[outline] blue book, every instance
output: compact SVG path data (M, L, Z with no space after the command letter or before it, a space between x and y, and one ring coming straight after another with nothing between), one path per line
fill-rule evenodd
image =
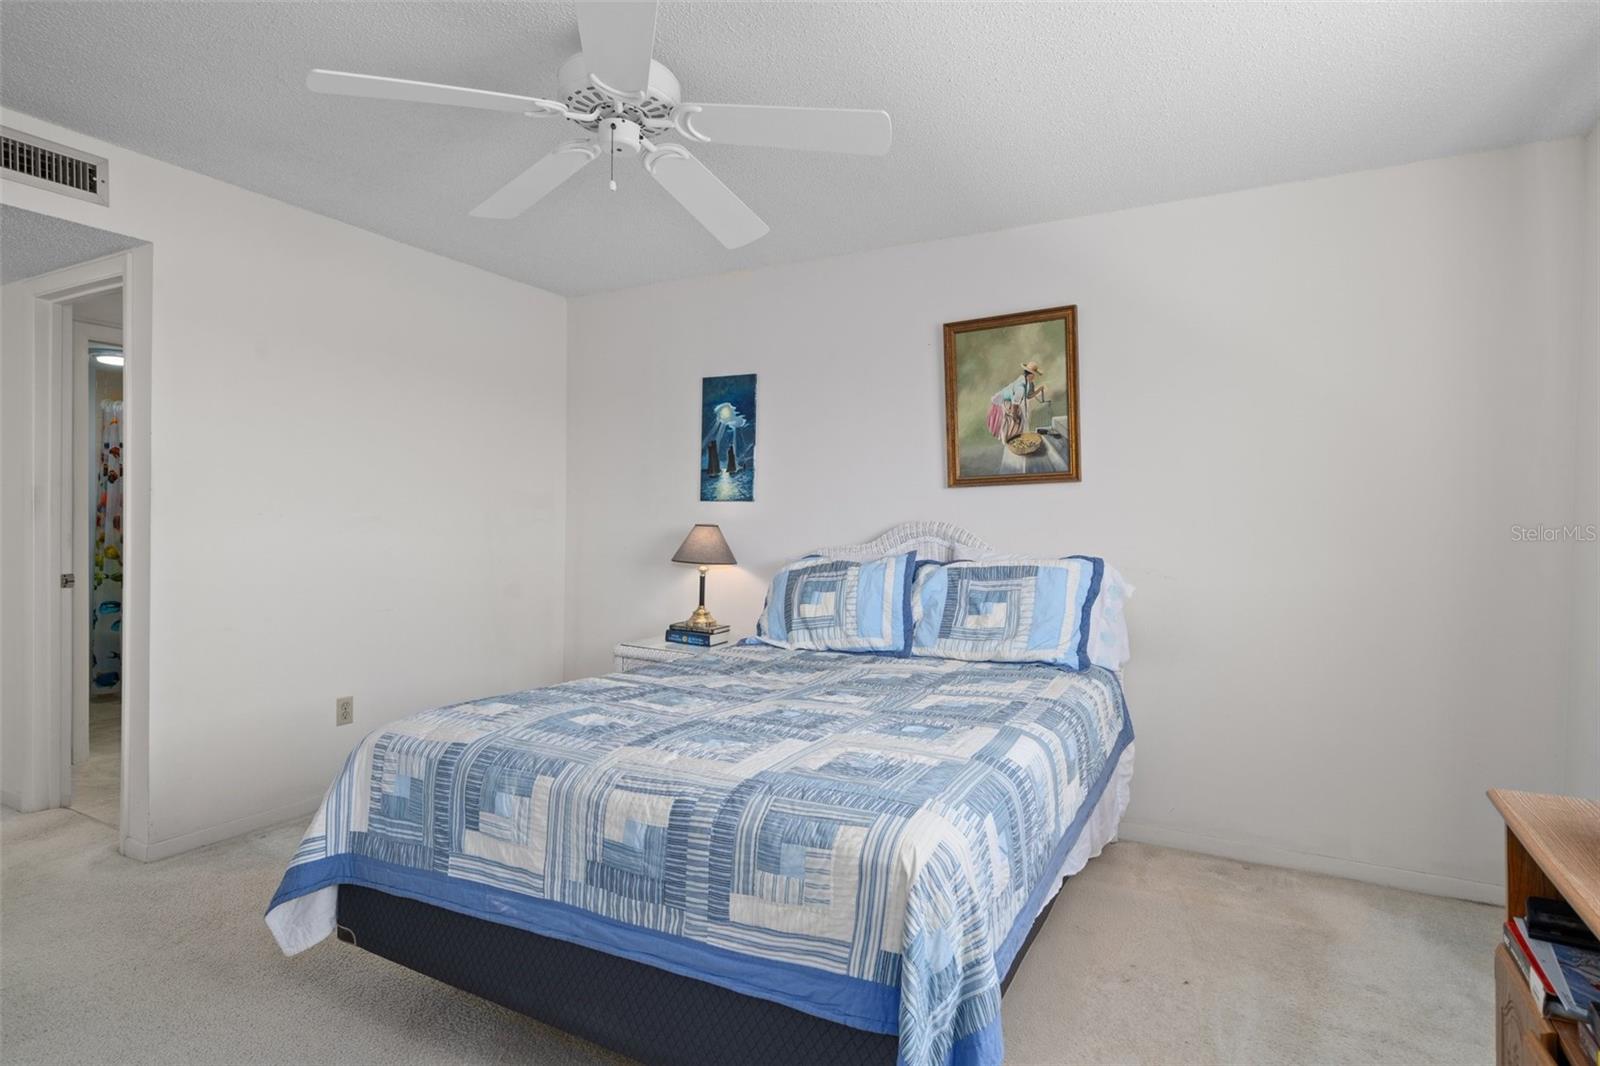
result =
M1590 1003L1600 999L1600 952L1549 941L1530 936L1527 941L1535 961L1544 973L1555 994L1555 1000L1548 1004L1547 1011L1578 1022L1585 1019ZM1524 936L1528 936L1523 918L1515 921Z
M726 626L723 632L715 632L669 627L666 633L665 638L668 642L691 646L706 647L714 647L727 643Z
M1570 996L1570 1007L1581 1017L1586 1016L1591 1004L1600 1000L1600 953L1564 944L1551 944L1561 975L1569 995L1563 998L1564 1004Z

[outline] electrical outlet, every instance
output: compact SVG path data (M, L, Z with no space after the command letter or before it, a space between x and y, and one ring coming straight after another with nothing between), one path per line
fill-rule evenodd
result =
M339 697L336 701L336 726L342 726L352 724L354 719L353 702L353 697Z

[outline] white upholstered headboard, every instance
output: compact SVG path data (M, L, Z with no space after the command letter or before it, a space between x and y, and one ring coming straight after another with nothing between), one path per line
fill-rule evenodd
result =
M871 541L822 549L815 553L834 559L859 560L875 559L886 555L915 550L919 559L947 562L981 558L996 553L990 545L965 529L950 523L925 521L898 524Z

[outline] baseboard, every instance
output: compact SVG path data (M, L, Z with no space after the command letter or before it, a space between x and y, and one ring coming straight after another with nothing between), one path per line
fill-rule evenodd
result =
M308 816L317 810L323 796L319 794L293 803L154 842L140 842L130 838L122 840L122 853L139 861L157 861L262 829L269 828L293 819Z
M1124 820L1117 831L1120 839L1190 851L1260 865L1268 865L1339 877L1432 895L1488 903L1504 903L1504 885L1282 848L1272 845L1234 840L1133 820Z

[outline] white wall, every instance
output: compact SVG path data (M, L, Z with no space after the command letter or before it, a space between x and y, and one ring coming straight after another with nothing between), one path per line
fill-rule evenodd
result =
M1574 518L1578 524L1600 524L1600 124L1584 138L1583 225L1582 265L1579 274L1583 296L1577 384L1572 393L1577 404L1578 456ZM1567 749L1567 791L1600 801L1600 544L1580 541L1573 545L1577 575L1573 627L1573 712Z
M114 182L109 209L7 181L0 189L7 203L153 241L150 450L149 812L135 833L152 855L165 854L311 809L358 736L388 720L452 700L555 681L562 667L563 610L566 354L564 302L558 297L20 115L7 112L4 123L107 156ZM9 535L27 507L26 485L11 477L27 401L5 391L3 514ZM356 699L356 726L335 729L332 703L343 694ZM11 634L20 604L7 594L2 631ZM7 718L16 712L9 664L4 680ZM10 539L4 539L6 587L14 576Z
M1127 680L1140 757L1128 836L1491 900L1501 879L1502 836L1483 790L1493 785L1559 791L1571 685L1572 552L1512 539L1511 525L1573 521L1578 412L1572 394L1582 292L1570 265L1578 260L1583 141L1575 139L832 259L651 287L569 301L571 396L590 413L569 423L568 675L606 669L613 641L655 632L693 604L693 571L666 562L691 522L720 522L742 566L712 573L710 607L748 632L773 569L810 548L872 536L897 520L952 519L1006 550L1105 554L1139 587L1131 608L1135 652ZM945 489L941 322L1066 303L1080 308L1082 484ZM759 373L757 502L696 503L699 381L702 374Z
M1595 740L1595 547L1513 542L1510 526L1595 521L1595 254L1594 198L1597 136L571 301L526 287L13 113L5 122L109 156L117 181L109 210L5 182L6 203L153 240L149 808L134 834L161 855L308 809L361 731L443 701L555 680L608 667L612 642L657 631L693 604L694 572L666 560L692 521L721 522L743 566L711 575L711 608L747 631L771 571L790 556L916 517L955 520L1009 550L1103 552L1138 585L1128 689L1141 744L1130 836L1492 899L1501 841L1484 787L1595 790L1595 763L1573 754ZM1084 483L952 490L943 487L941 322L1065 302L1080 306ZM749 371L761 374L757 503L696 503L699 377ZM17 529L27 529L28 408L6 351L0 442L0 639L11 645L21 625ZM0 681L8 727L24 682L8 656ZM332 698L356 695L357 727L332 727Z

